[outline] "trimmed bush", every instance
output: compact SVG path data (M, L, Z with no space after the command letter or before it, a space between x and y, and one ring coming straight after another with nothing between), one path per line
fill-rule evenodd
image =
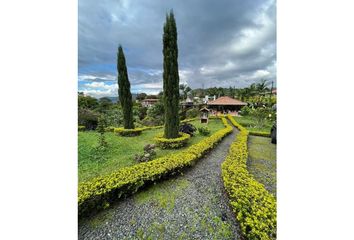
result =
M263 132L253 131L249 131L250 136L251 135L265 137L271 137L270 133L268 132Z
M150 183L180 172L184 168L193 165L195 161L205 154L220 142L222 138L232 132L232 127L227 123L226 119L221 119L226 127L221 130L186 149L177 153L168 155L151 161L138 164L130 167L126 167L119 170L106 176L98 177L86 182L80 183L78 187L78 208L79 216L81 217L97 211L101 209L109 207L109 205L117 199L136 192L146 184Z
M181 132L179 132L179 136L178 138L174 138L168 139L163 137L164 134L163 133L156 136L154 139L159 147L163 149L175 149L180 148L186 145L191 136L189 134Z
M140 135L142 131L146 129L147 128L139 128L129 129L119 128L115 128L114 131L114 133L117 133L118 135L125 136L129 137L134 136Z
M276 202L275 197L266 190L262 184L256 181L248 171L246 165L248 157L247 143L249 131L238 123L228 114L229 119L240 131L230 148L228 156L222 165L222 175L225 188L229 196L232 208L240 225L242 234L248 239L255 240L263 240L276 239Z
M85 131L86 129L86 127L84 126L78 126L78 131Z
M198 130L201 135L205 136L209 135L211 131L210 130L207 126L201 126L203 127L199 127Z

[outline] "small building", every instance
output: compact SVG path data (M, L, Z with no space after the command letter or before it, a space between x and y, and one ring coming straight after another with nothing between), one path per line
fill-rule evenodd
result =
M208 102L207 105L209 109L212 109L213 113L216 114L226 114L237 115L239 110L244 106L248 105L247 104L247 103L241 101L227 96L222 96L224 97L220 97L213 101Z
M200 122L203 123L208 123L208 119L210 110L205 107L201 108L203 109L200 109L201 114L200 117Z
M160 99L145 99L141 101L142 106L145 107L149 108L150 107L156 104L159 100Z
M186 100L181 102L180 104L182 108L182 110L185 110L199 106L197 105L199 104L194 104L194 101L189 97L191 96L187 96Z

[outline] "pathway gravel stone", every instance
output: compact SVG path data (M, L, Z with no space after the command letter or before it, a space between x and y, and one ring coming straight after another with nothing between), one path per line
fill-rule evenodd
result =
M234 140L238 130L234 128L234 131L223 139L210 153L196 163L196 165L186 170L183 174L156 184L132 196L118 202L111 207L88 219L81 220L79 223L79 239L240 239L239 232L239 228L233 213L230 207L226 193L224 189L221 174L221 164L227 155L230 145Z

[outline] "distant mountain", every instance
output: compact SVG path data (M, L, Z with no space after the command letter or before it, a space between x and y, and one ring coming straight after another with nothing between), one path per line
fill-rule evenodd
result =
M118 97L105 97L109 99L114 103L117 103L118 99ZM133 101L136 99L137 95L136 93L132 93L132 97Z

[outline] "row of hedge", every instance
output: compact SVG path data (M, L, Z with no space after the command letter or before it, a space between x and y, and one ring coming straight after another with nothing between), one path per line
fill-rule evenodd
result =
M136 136L142 134L140 133L146 129L144 128L138 128L130 129L118 128L114 128L114 133L116 133L122 136Z
M238 123L231 116L227 116L235 127L237 127L240 131L230 148L228 156L222 165L222 175L225 188L228 193L233 210L240 225L242 234L248 239L257 239L267 240L276 238L276 202L275 197L266 190L262 184L256 181L248 171L246 165L248 157L247 143L249 131Z
M271 134L269 132L265 132L253 131L249 131L250 136L251 135L265 137L271 137Z
M114 201L117 199L136 192L140 188L146 184L153 182L179 172L184 168L191 165L210 150L215 147L217 143L227 135L232 132L232 127L228 124L226 119L222 118L225 128L218 131L210 137L206 138L184 150L177 153L172 154L147 162L142 163L129 167L123 168L113 173L106 176L98 177L92 180L85 182L79 184L78 191L78 210L80 218L91 213L107 207Z
M163 126L165 125L160 125L158 126L144 127L143 126L144 130L157 129L165 127ZM198 119L200 118L189 118L191 119L186 119L181 121L181 123L184 123L193 121Z
M178 138L174 138L170 139L164 138L164 133L161 133L154 138L154 140L160 148L165 149L175 149L180 148L186 145L191 136L189 134L181 132L179 132L179 136L180 135Z
M114 132L118 133L123 136L126 136L124 135L126 132L126 135L131 135L131 133L136 134L134 135L139 135L142 131L147 130L163 128L164 126L165 125L160 125L158 126L154 126L148 127L150 126L145 126L140 128L130 129L119 128L113 127L111 126L106 128L106 132ZM180 122L183 123L193 121L199 119L197 118L190 118L192 119L187 119ZM79 128L80 130L80 125Z

